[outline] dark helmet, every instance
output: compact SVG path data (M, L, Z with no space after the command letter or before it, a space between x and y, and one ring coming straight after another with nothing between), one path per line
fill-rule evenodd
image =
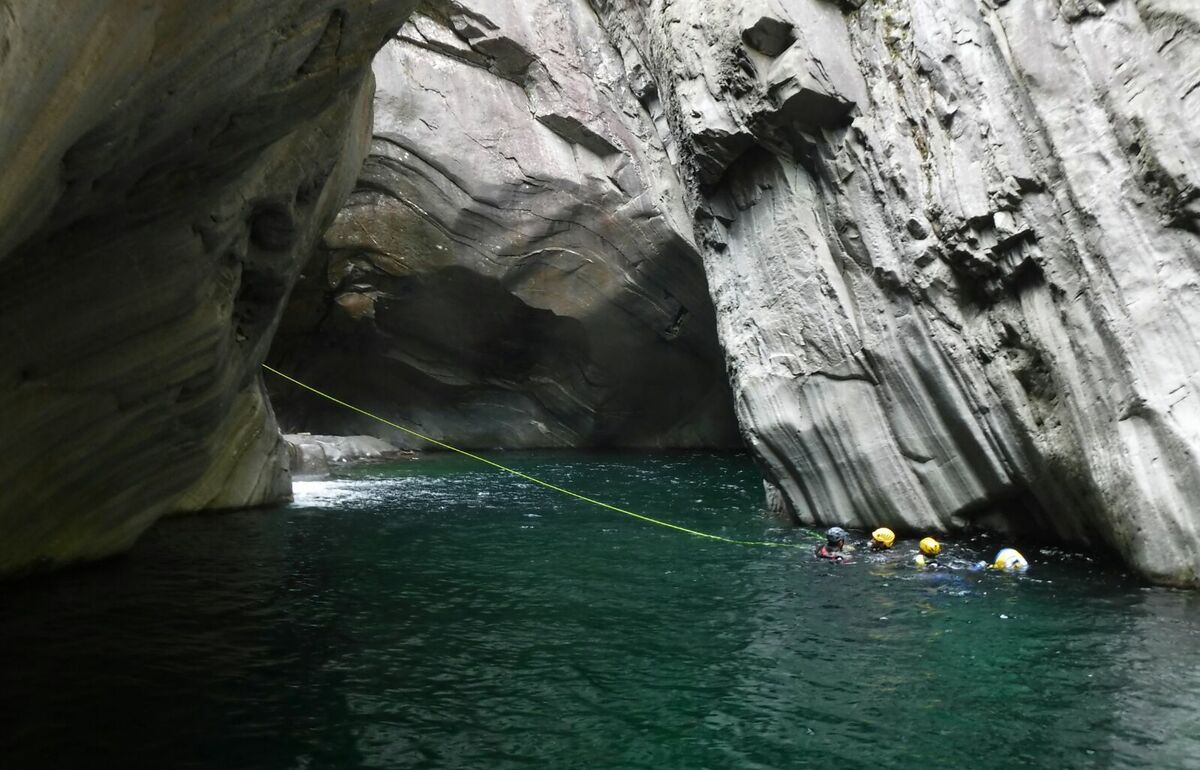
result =
M834 545L837 543L846 541L848 538L848 533L843 529L839 527L832 527L826 533L828 545Z

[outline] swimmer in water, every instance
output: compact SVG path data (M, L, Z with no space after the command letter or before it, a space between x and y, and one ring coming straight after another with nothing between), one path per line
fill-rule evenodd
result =
M885 527L881 527L872 532L872 539L870 545L871 551L885 551L891 549L895 542L896 537L894 532L890 529Z
M814 554L819 558L831 561L842 562L847 559L843 552L848 535L845 530L839 527L832 527L826 533L827 542L817 547Z
M922 568L937 569L942 565L935 558L940 554L941 548L940 543L931 537L926 537L919 542L920 553L915 556L913 560L914 565Z
M998 552L994 561L989 567L993 569L1011 571L1025 571L1028 567L1028 563L1024 556L1016 550L1011 548L1003 548Z

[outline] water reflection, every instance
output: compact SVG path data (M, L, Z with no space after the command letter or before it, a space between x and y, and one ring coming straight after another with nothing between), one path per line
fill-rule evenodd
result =
M893 563L864 554L846 566L815 561L808 549L750 549L694 540L565 500L443 457L365 470L353 478L298 485L296 504L287 510L180 519L156 529L133 555L102 567L0 589L0 687L7 709L0 730L7 765L23 768L125 765L210 768L584 767L597 768L793 767L834 761L848 767L910 766L1182 767L1200 757L1200 607L1193 593L1142 589L1069 554L1038 553L1030 575L914 571L902 557ZM510 461L585 492L691 526L735 537L802 538L768 528L755 471L746 461L700 455L656 457L521 454ZM949 559L989 558L997 543L947 544Z
M1200 596L1192 592L1144 588L1124 607L1119 628L1109 632L1114 641L1104 647L1111 661L1119 667L1120 675L1104 688L1113 703L1113 727L1108 747L1114 759L1112 766L1200 766L1200 659L1194 653L1200 649Z

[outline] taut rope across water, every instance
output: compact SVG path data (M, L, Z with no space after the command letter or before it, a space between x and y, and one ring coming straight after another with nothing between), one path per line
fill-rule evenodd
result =
M265 370L338 405L446 450L459 454L534 484L599 507L655 525L674 530L697 537L736 545L799 548L808 548L808 545L786 542L743 540L730 538L689 528L648 516L600 501L530 475L438 440L379 416L337 398L267 365L263 364Z

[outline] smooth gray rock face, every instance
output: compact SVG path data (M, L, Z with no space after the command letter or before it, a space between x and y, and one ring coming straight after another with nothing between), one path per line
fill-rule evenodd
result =
M1108 3L1043 0L882 0L852 4L811 0L748 0L735 4L688 0L632 4L592 0L634 80L643 81L646 111L665 114L687 186L732 374L739 418L768 473L773 498L801 521L938 531L976 524L1108 545L1144 576L1163 583L1200 583L1200 400L1200 6L1190 0L1117 0Z
M104 556L125 549L150 524L166 512L256 505L289 496L286 455L260 381L259 368L300 265L352 186L369 141L371 94L369 60L412 9L408 0L245 0L238 2L9 0L0 6L0 397L0 575Z
M440 439L468 447L721 447L739 442L713 309L683 196L664 137L627 82L622 61L584 0L428 2L376 60L375 139L357 189L324 239L324 248L296 292L271 356L275 366L340 397ZM283 383L269 383L284 428L332 433L377 432L388 428ZM382 434L402 447L423 444L400 431Z

